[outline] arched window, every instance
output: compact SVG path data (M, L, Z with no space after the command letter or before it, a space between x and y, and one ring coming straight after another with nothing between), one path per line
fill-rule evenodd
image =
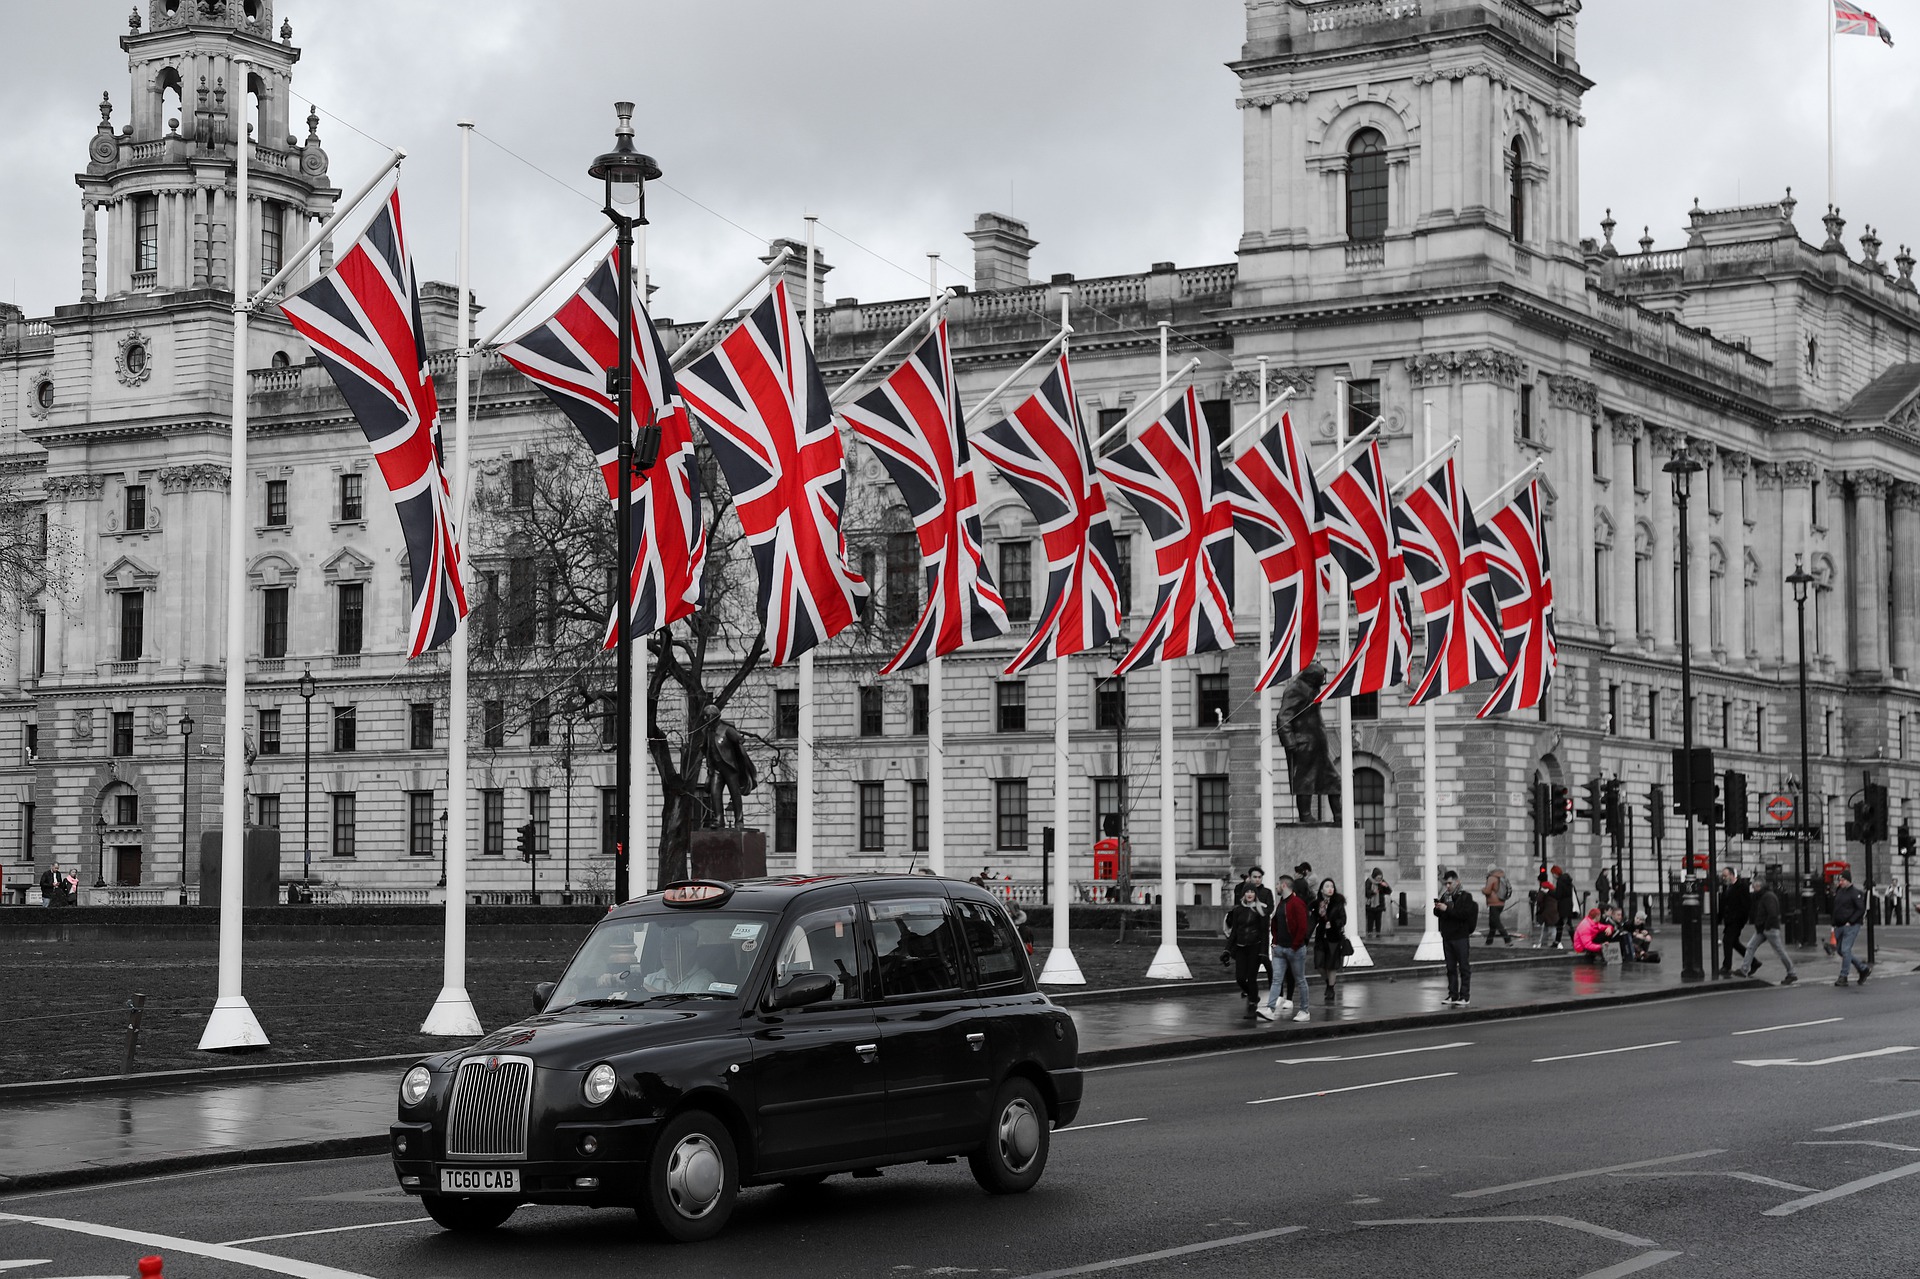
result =
M1351 241L1378 241L1385 237L1388 219L1388 183L1384 137L1377 130L1364 129L1354 136L1348 147L1347 234Z
M1379 859L1386 856L1384 823L1386 788L1384 775L1377 769L1361 765L1353 771L1353 790L1354 816L1361 835L1363 857ZM1351 886L1343 886L1343 890L1351 893Z
M162 70L158 79L159 96L158 105L158 133L167 134L175 130L175 122L183 118L182 103L182 82L180 73L177 68L169 66Z
M1525 157L1523 143L1519 137L1515 137L1510 146L1510 234L1515 243L1525 243L1526 215L1525 188L1523 172Z

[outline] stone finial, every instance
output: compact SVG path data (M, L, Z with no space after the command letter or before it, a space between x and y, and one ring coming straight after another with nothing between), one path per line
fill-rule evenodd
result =
M1649 226L1643 226L1643 236L1638 241L1642 254L1648 254L1652 252L1655 241L1651 235Z
M310 104L310 109L306 121L308 128L308 137L305 145L312 146L320 145L320 139L317 131L319 120L317 108Z
M1827 213L1821 218L1828 236L1822 247L1822 253L1831 252L1846 256L1846 251L1841 235L1847 225L1836 206L1829 205Z
M112 105L110 99L109 91L103 91L98 109L101 117L100 131L111 132Z
M1783 199L1780 203L1780 207L1783 218L1788 222L1792 222L1794 212L1798 202L1793 196L1790 185Z
M283 19L279 32L280 39L283 45L290 45L293 34L293 30L289 19Z
M1879 264L1878 254L1883 242L1877 235L1870 225L1865 228L1865 233L1858 239L1863 249L1864 260L1866 264L1877 268Z
M137 6L135 6L129 16L128 22L130 31L135 34L140 33L142 22Z
M167 122L169 132L167 136L170 138L177 138L180 122L176 116L175 118L170 118Z
M1907 291L1917 291L1913 279L1913 271L1917 260L1908 246L1902 245L1894 260L1900 275L1894 287Z
M1608 257L1618 257L1618 251L1613 242L1613 233L1618 224L1611 216L1611 210L1609 207L1600 225L1603 232L1603 243L1600 252Z

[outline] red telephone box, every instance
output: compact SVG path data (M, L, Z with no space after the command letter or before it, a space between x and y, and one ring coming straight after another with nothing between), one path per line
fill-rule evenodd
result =
M1116 881L1119 877L1119 867L1121 855L1121 841L1117 838L1109 837L1098 840L1094 846L1093 865L1093 878L1097 880Z

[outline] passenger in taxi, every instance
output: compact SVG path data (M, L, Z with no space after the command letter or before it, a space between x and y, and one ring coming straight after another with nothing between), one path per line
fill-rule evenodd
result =
M642 988L652 993L707 993L719 982L712 970L698 960L699 940L697 929L693 924L683 924L662 929L660 955L663 966L645 976Z

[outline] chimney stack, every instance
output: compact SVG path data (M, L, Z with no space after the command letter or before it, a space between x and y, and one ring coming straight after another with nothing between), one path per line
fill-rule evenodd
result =
M1028 224L1004 214L985 212L977 216L974 230L965 233L974 245L974 289L981 291L1022 287L1031 283L1029 272L1029 254L1037 242L1028 235Z
M764 263L770 263L782 248L791 249L791 256L778 274L786 283L796 311L804 313L808 296L806 286L806 243L802 241L786 238L770 241L768 253L759 259ZM820 247L815 244L813 297L817 308L824 309L829 305L825 296L824 281L832 267L828 265Z

